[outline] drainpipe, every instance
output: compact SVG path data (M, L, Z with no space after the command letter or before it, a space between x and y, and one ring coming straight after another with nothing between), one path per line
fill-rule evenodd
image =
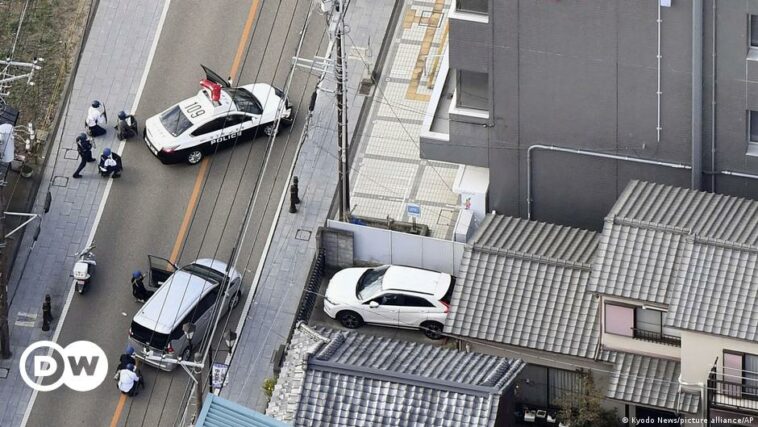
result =
M725 170L721 171L705 171L704 173L711 175L718 175L718 174L738 177L758 180L758 175L731 171Z
M703 0L692 0L692 94L691 119L692 157L691 188L695 190L700 190L702 186L702 152L703 148L702 143L702 91L703 80L702 77L703 55Z
M662 56L661 45L661 28L662 24L661 13L661 0L658 0L657 21L657 86L657 124L656 128L657 134L657 142L660 142L660 137L662 128L661 123L661 98L662 94L661 87L661 60Z
M532 220L532 182L531 163L532 151L538 149L562 152L595 157L625 161L668 167L679 169L691 169L690 165L680 163L676 163L645 159L619 155L591 151L579 149L568 148L549 145L543 145L537 144L529 147L527 151L527 218Z
M707 396L705 396L705 386L704 382L690 383L682 381L682 377L681 372L678 378L678 384L677 405L677 410L680 410L679 400L681 395L683 386L688 387L699 387L701 405L699 405L698 411L702 411L703 405Z
M716 30L717 26L717 0L712 0L712 71L712 90L711 97L712 101L711 110L711 166L710 170L712 171L716 170L716 138L715 134L716 130L716 86L717 82L716 75L717 71L716 62L716 50L717 34ZM716 186L716 180L715 175L711 175L711 191L715 193L717 191Z

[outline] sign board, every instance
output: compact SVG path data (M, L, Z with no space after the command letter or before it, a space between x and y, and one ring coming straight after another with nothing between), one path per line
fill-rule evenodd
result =
M223 387L225 378L229 367L230 366L222 363L213 363L211 377L211 388L219 389Z
M407 206L407 215L410 217L415 218L419 218L421 215L421 209L420 205L408 203Z

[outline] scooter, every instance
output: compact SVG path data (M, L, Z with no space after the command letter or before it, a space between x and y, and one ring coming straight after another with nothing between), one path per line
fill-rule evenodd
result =
M91 277L94 272L96 264L94 253L92 251L96 246L93 244L74 255L78 257L74 265L72 277L74 278L75 282L76 290L79 294L83 294L89 284Z

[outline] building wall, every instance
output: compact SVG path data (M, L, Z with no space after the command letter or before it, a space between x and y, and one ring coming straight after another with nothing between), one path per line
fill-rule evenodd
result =
M602 330L601 343L605 349L622 351L627 352L671 359L680 359L683 349L679 347L613 334L607 333L605 325L606 318L604 310L606 302L613 302L631 305L641 306L642 304L632 300L603 296L601 299L601 324Z
M527 216L527 149L534 145L553 145L689 165L692 160L691 131L692 1L673 0L671 8L661 7L661 135L657 139L657 26L658 0L576 0L568 2L551 0L491 0L488 23L450 20L450 68L489 72L492 93L490 118L485 125L459 116L450 122L450 144L489 148L478 152L471 163L491 169L489 208L508 215ZM748 13L758 13L758 0L730 1L704 0L703 57L703 168L758 174L758 158L747 156L746 107L758 109L758 61L746 61ZM688 170L534 149L531 157L533 219L600 230L604 215L631 178L688 187L692 176ZM757 181L721 175L705 175L704 186L725 193L758 198ZM711 110L713 79L711 56L714 15L718 64L716 68L716 156L712 163ZM713 1L717 1L717 14L712 14ZM459 159L438 158L455 162Z
M758 342L752 342L696 332L682 330L681 334L682 342L682 351L681 368L683 381L694 383L706 381L711 367L716 363L719 373L722 373L723 361L723 350L730 350L758 355Z

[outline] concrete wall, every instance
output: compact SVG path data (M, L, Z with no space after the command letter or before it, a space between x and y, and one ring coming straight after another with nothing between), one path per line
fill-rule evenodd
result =
M555 145L686 164L692 161L691 131L692 1L673 0L672 7L661 7L661 136L657 140L657 26L658 0L577 0L564 2L551 0L492 0L488 23L450 19L450 67L478 71L488 67L493 98L488 125L459 118L450 122L450 147L488 147L487 152L474 150L465 161L490 168L491 178L489 208L508 215L526 216L527 148L536 144ZM712 12L713 0L705 0L703 38L703 147L696 149L703 154L703 168L758 174L758 158L746 156L747 140L746 127L747 109L758 108L758 61L746 61L748 14L758 12L758 0L718 1L716 15ZM689 187L692 175L686 170L552 152L535 152L532 164L534 219L599 230L606 212L631 178ZM721 175L703 175L705 188L758 199L758 181ZM716 27L716 121L711 120L713 31ZM457 149L437 150L435 159L458 162L457 158L439 158ZM714 122L716 141L713 163L711 133Z
M354 245L353 232L336 229L320 227L317 232L318 239L320 247L325 249L325 261L327 266L334 268L346 268L354 266Z
M682 356L681 365L683 382L705 382L712 366L717 359L718 372L722 374L723 360L723 351L728 350L758 355L758 342L752 342L690 331L682 331Z
M376 228L331 220L327 220L327 226L332 229L347 231L353 233L354 253L355 262L382 264L392 264L423 268L458 275L465 244L461 243Z

